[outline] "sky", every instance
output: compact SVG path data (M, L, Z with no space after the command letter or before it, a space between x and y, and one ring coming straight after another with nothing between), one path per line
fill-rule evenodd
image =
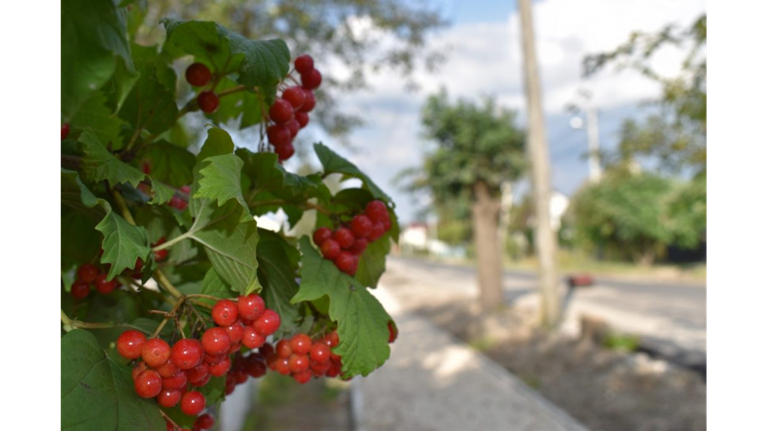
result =
M418 210L426 204L425 196L417 199L397 188L392 182L402 169L420 165L429 143L423 139L419 113L426 97L444 86L452 99L459 97L475 100L482 95L494 96L502 105L519 111L518 126L525 127L521 42L516 1L435 0L434 4L452 24L429 37L428 47L444 51L448 59L435 74L418 68L413 75L421 87L419 92L408 92L397 74L370 75L370 90L340 97L338 103L343 110L360 114L367 119L366 125L355 130L349 138L355 150L350 150L318 132L318 138L357 165L395 200L401 224L418 220ZM704 0L542 0L534 2L534 24L550 150L552 188L571 195L587 179L588 167L584 156L587 146L586 130L570 128L571 115L564 106L574 101L580 88L591 90L599 115L600 148L609 150L617 144L617 132L624 118L642 118L649 110L641 104L658 96L661 87L632 71L615 72L608 69L587 80L581 78L581 63L584 55L611 50L625 41L632 31L655 32L671 22L687 28L705 9ZM683 52L669 47L659 52L654 61L654 67L663 74L673 76L679 71ZM369 32L386 42L386 35L376 35L366 17L354 17L351 22L354 31ZM330 73L344 75L344 64L330 64Z

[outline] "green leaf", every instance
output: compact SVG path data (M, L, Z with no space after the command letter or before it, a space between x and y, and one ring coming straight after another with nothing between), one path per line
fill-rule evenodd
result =
M216 124L227 124L229 121L239 119L239 129L244 129L261 123L263 118L262 106L269 106L269 100L262 100L260 94L252 90L243 90L231 94L221 98L219 108L213 113L205 115ZM222 92L240 86L231 79L225 78L217 87L217 91Z
M382 190L365 174L361 171L353 164L337 154L321 143L316 143L314 146L315 151L323 167L325 175L332 173L339 173L344 175L362 180L364 189L369 190L375 199L382 200L387 203L392 203L391 198Z
M130 74L134 72L127 32L125 10L118 8L112 0L69 0L61 3L61 40L65 42L61 46L61 102L62 122L68 122L77 112L83 102L91 98L112 76L118 63L122 63L123 69Z
M135 129L145 129L154 134L159 134L171 128L176 122L178 114L178 108L176 104L174 92L165 87L158 78L158 70L150 66L141 68L141 76L125 100L120 111L120 117L124 119Z
M165 204L171 200L175 193L175 190L153 179L152 183L152 187L154 192L153 198L149 202L150 204L159 205Z
M256 193L257 200L278 198L295 204L304 203L311 198L317 198L319 202L324 203L330 201L330 192L318 174L312 174L308 176L303 176L287 172L279 162L276 153L255 153L243 148L236 150L236 155L242 159L244 163L243 171L245 175L252 184L250 188Z
M141 399L135 392L128 368L117 364L108 358L99 345L94 335L84 330L73 330L65 335L61 342L61 429L69 431L101 431L105 430L128 431L164 431L166 427L155 401Z
M95 133L99 141L107 143L112 149L121 149L123 146L123 141L120 135L121 127L124 123L121 119L112 113L110 109L106 106L107 98L103 93L99 92L92 97L85 101L70 122L73 133L78 134L84 129L89 128Z
M230 298L234 296L233 292L222 278L218 274L213 268L207 271L203 280L200 293L213 296L220 298ZM203 299L203 301L211 301L209 300Z
M148 162L150 166L152 178L163 182L177 188L191 184L193 180L192 170L196 161L195 156L184 148L172 144L166 141L159 141L148 146L140 152L139 158Z
M255 220L247 223L239 223L235 229L217 228L215 224L204 229L197 231L190 237L205 247L206 253L214 268L224 281L231 285L233 289L241 294L246 295L252 292L261 290L257 275L258 262L256 256L258 237Z
M88 129L83 131L78 141L84 154L81 163L81 169L85 177L92 182L108 181L111 187L120 184L127 183L135 187L145 178L145 174L139 170L115 157L102 143L94 131Z
M244 208L240 220L244 222L252 218L247 204L244 199L241 187L241 173L243 165L243 161L233 154L225 154L223 155L209 157L203 160L203 165L199 170L201 177L198 182L198 187L193 196L197 198L208 198L215 201L221 206L232 198Z
M357 270L355 274L355 279L359 281L362 285L375 288L378 284L380 278L386 268L386 257L390 250L390 240L388 236L384 236L371 243L369 243L362 255L359 257Z
M300 272L301 282L299 291L290 302L311 301L327 296L330 300L330 319L338 323L340 344L333 350L342 357L342 372L346 377L359 374L367 375L383 364L389 358L390 350L388 344L389 335L387 325L391 318L378 301L367 289L356 280L340 272L332 262L323 258L312 246L308 237L303 236L299 241L302 258Z
M147 264L151 250L147 232L143 227L131 225L123 218L110 211L96 227L104 236L102 247L104 251L100 262L104 264L111 264L107 277L109 281L126 269L134 268L138 257Z
M215 127L208 128L208 136L200 152L197 156L197 164L209 157L219 155L230 154L234 152L235 146L231 137L225 130Z
M298 324L299 310L297 306L291 303L291 299L298 291L298 284L296 280L298 263L301 255L295 247L287 243L283 237L276 233L259 228L258 259L259 263L258 276L263 288L261 295L265 301L267 308L274 310L281 316L281 326L275 337L279 338L284 334L291 334Z

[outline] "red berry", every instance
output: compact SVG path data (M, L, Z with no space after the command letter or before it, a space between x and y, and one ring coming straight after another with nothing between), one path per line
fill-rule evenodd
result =
M215 355L211 355L207 353L204 357L203 362L208 363L206 364L212 365L218 363L223 360L226 356L228 354Z
M328 370L326 374L327 377L337 377L340 373L340 368L339 366L335 364L331 364L331 366Z
M330 348L326 343L318 342L313 344L310 350L310 358L313 362L318 363L324 363L330 361Z
M221 355L227 353L231 345L231 340L225 328L219 327L214 327L205 331L201 339L203 348L205 352L211 355Z
M352 246L354 242L355 237L351 230L344 227L340 227L335 231L333 235L333 239L338 243L341 249L346 249Z
M143 345L141 350L143 359L147 365L154 368L158 367L166 363L170 357L171 349L167 342L158 338L153 338L146 341Z
M188 185L184 185L186 186L183 186L179 189L182 193L189 194L191 190L189 186Z
M351 227L352 231L356 237L361 238L366 238L371 232L373 228L373 223L370 218L365 215L360 214L354 217L351 223Z
M301 75L302 86L306 89L314 90L320 86L322 82L322 75L317 69L313 69L311 72L302 74Z
M278 358L275 362L275 371L283 375L289 375L290 373L289 359L287 358Z
M86 283L90 283L94 282L96 278L99 273L98 269L94 266L86 263L80 266L77 271L77 280L82 281Z
M291 138L291 133L289 128L284 124L275 124L267 127L267 133L268 141L275 147L279 146L284 145L290 142Z
M291 136L291 138L295 138L297 135L301 127L299 121L294 118L293 117L286 125L288 128L290 132Z
M313 240L315 244L319 246L332 237L333 232L327 227L321 227L316 229L313 235Z
M66 123L61 126L61 140L62 140L66 139L70 131L70 127L68 123Z
M330 343L330 347L334 347L338 346L339 342L339 337L337 332L333 331L328 335Z
M392 224L390 219L388 218L387 218L381 222L383 227L384 231L389 231L391 228Z
M257 293L252 293L247 296L240 296L237 303L239 316L243 319L250 320L254 320L260 316L265 310L265 302Z
M300 373L309 369L309 359L307 355L303 355L293 354L289 359L289 368L292 373Z
M198 416L194 423L194 427L198 428L201 430L207 430L213 427L215 423L214 419L212 415L208 413Z
M376 222L373 227L371 234L367 238L369 242L372 242L378 239L385 234L385 230L382 222Z
M219 98L214 92L210 91L202 91L198 96L197 101L200 108L203 112L208 113L212 113L216 111L219 106Z
M159 405L163 407L170 408L174 406L178 403L181 398L181 391L177 389L162 389L157 397L157 401Z
M229 326L225 328L232 344L236 344L241 342L243 337L244 332L244 328L243 324L238 321Z
M280 317L274 310L268 309L254 322L253 326L260 335L267 336L271 335L276 332L279 328L281 322Z
M314 69L314 62L312 57L306 54L303 54L295 59L294 63L296 71L300 74L304 74L309 73Z
M109 294L114 291L117 286L117 280L106 281L106 274L98 274L95 280L95 286L97 291L102 294Z
M296 152L293 146L290 142L286 144L280 145L275 147L275 151L277 154L280 161L283 161L288 159Z
M156 251L154 254L156 262L157 261L161 261L165 259L168 255L168 249L164 249L162 250ZM162 244L166 242L166 238L162 237L152 246L157 246Z
M312 344L311 338L308 335L300 333L293 336L290 341L290 345L292 353L300 355L308 354L311 348Z
M316 100L314 94L311 90L305 88L305 102L299 110L301 112L309 113L313 110L316 104Z
M161 377L166 378L171 377L175 375L181 370L175 365L170 360L159 366L154 368L158 373Z
M389 321L388 323L389 337L388 343L391 343L395 341L398 335L398 331L396 327L395 326L393 321Z
M242 384L246 382L248 378L248 374L246 370L244 369L239 369L234 372L235 380L237 384Z
M138 374L134 382L135 389L139 396L146 398L152 398L158 395L162 389L162 379L156 371L152 370L145 370Z
M199 341L191 339L182 339L175 343L171 351L171 361L182 370L188 370L193 368L199 364L203 360L205 352Z
M181 403L181 409L184 414L188 415L193 416L197 415L205 409L206 400L202 393L195 391L191 391L186 393L182 396Z
M217 325L226 327L234 324L238 317L237 305L231 301L226 299L222 299L215 304L212 310L212 318Z
M132 372L132 380L134 380L135 381L137 377L140 373L148 368L146 364L142 362L140 362L135 366L133 367Z
M289 102L292 106L294 110L300 109L304 103L306 98L306 94L303 88L299 87L289 87L282 93L282 98Z
M336 241L332 239L328 239L322 243L321 247L321 251L323 255L326 259L333 259L340 254L341 249L339 245Z
M205 65L201 63L193 63L186 69L185 76L187 81L190 85L198 87L206 85L210 81L211 77L211 72L209 68Z
M181 389L185 387L188 382L187 374L181 370L174 375L170 377L163 378L162 383L163 387L167 389Z
M275 351L273 346L269 343L265 343L262 347L259 348L259 354L263 357L265 358L272 354Z
M77 281L73 283L70 292L74 299L79 300L85 299L88 295L90 291L90 284L83 281Z
M356 238L354 244L347 251L352 254L358 256L362 255L367 247L368 241L364 238Z
M308 382L311 379L312 375L311 371L307 369L299 373L293 374L293 376L294 380L300 384L304 384Z
M252 326L245 326L242 344L249 349L259 348L266 340L266 336L259 334L256 329Z
M229 356L225 356L220 362L210 365L209 370L210 374L215 377L219 377L227 373L231 368L232 363Z
M298 123L300 127L300 129L303 129L309 122L309 117L308 113L301 111L296 111L294 114L294 118Z
M181 198L177 196L173 196L168 204L171 207L182 211L186 209L188 204L186 201Z
M290 102L286 100L282 99L277 99L274 103L269 110L269 116L271 120L278 124L283 124L289 122L293 117L294 109Z
M293 352L290 345L290 341L286 339L278 341L275 351L279 357L285 358L289 358Z
M118 338L116 342L117 352L126 359L136 359L140 357L142 353L142 348L147 339L145 335L137 330L126 330Z
M247 358L246 363L246 370L249 375L254 378L258 378L263 376L266 372L266 367L265 363L261 360L259 355L252 355Z
M332 365L331 361L327 361L323 363L314 362L310 364L310 370L314 376L319 377L325 375Z
M333 260L338 269L343 272L351 275L350 272L355 264L356 256L346 251L341 251L339 255Z
M189 382L192 383L198 382L204 379L209 373L209 367L207 363L203 362L193 368L186 371L186 375Z
M240 342L238 343L233 343L230 348L228 352L228 354L232 354L237 352L241 349L242 345L242 343Z
M375 223L383 220L389 217L387 207L381 200L375 200L368 203L365 209L365 214Z

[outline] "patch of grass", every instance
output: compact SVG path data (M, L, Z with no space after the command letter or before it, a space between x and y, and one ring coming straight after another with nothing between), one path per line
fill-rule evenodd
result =
M474 349L481 352L485 352L490 350L496 345L496 341L489 337L479 337L481 338L476 338L469 341L469 346Z
M519 375L520 379L530 387L534 389L539 390L541 387L541 381L536 375L532 375L527 374L523 375Z
M605 348L616 351L625 352L630 352L638 350L640 340L638 336L621 334L613 332L608 334L603 340L602 344Z

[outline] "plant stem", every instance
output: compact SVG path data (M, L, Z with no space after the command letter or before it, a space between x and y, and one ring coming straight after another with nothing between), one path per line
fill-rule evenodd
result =
M210 295L204 294L190 294L186 296L189 298L202 298L209 299L217 301L221 299L221 298Z
M160 269L155 269L154 275L157 280L161 286L171 294L176 299L180 298L184 296L178 289L176 289L163 273L162 273Z
M156 338L161 331L168 321L170 319L174 316L180 306L184 303L185 299L184 294L178 298L170 312L166 316L161 322L149 338Z
M217 93L218 97L220 98L224 96L232 94L249 89L249 87L243 86L237 86L223 91L219 93Z
M168 248L181 241L190 237L191 235L190 231L188 231L170 240L156 246L152 248L152 251L155 252Z
M69 332L74 328L72 324L73 323L72 321L66 314L62 309L61 312L61 320L63 324L65 332Z
M122 196L114 189L112 189L112 194L120 210L123 217L126 221L132 225L136 225L135 221L126 204Z

